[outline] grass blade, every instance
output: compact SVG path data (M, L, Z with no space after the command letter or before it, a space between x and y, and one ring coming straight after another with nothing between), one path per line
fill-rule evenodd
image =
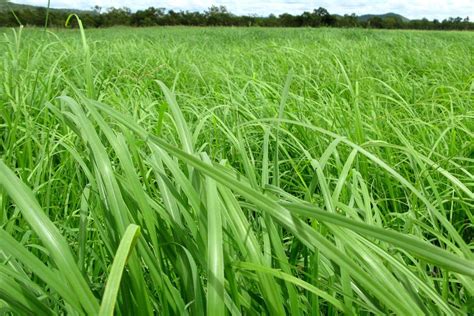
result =
M114 309L116 304L117 296L122 278L123 272L128 259L140 235L140 227L131 223L127 228L122 238L116 253L108 278L100 307L99 315L104 316L110 316L114 314Z

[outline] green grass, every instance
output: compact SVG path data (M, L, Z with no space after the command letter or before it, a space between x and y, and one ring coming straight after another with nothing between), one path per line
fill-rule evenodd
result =
M474 278L473 231L474 179L474 34L465 32L436 32L312 29L158 28L144 29L113 28L87 31L26 29L0 31L0 314L25 314L182 315L267 314L271 315L342 314L468 314L473 312Z

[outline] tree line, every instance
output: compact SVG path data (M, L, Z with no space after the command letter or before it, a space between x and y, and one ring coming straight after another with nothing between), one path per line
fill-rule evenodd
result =
M236 15L229 12L225 6L213 6L204 12L168 10L161 8L150 7L146 9L133 12L128 8L108 8L104 10L100 6L96 6L89 11L80 11L79 15L85 27L91 27L95 28L116 26L120 25L141 27L152 26L173 26L177 25L190 26L233 26L246 27L250 26L273 27L356 27L386 29L414 29L437 30L474 30L474 23L470 22L468 17L464 18L458 17L445 19L441 21L424 19L416 20L407 20L400 16L393 14L363 18L353 14L340 15L330 14L324 7L305 12L299 15L294 15L286 13L278 15L261 16L251 15ZM44 26L46 20L49 27L64 27L64 23L71 11L55 9L49 10L43 7L20 6L0 11L0 26L16 26L20 25Z

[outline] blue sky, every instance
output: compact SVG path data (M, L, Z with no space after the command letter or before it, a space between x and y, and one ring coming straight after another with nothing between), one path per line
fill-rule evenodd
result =
M474 21L474 0L377 0L367 1L363 0L341 1L277 0L260 1L256 0L244 0L236 1L224 0L220 1L216 0L135 0L131 2L123 0L51 0L51 7L66 8L88 9L96 5L104 7L102 8L127 6L133 10L142 9L152 6L178 10L189 10L204 11L213 4L218 5L224 5L232 12L238 14L250 14L267 15L271 13L279 14L286 12L295 14L311 10L320 6L326 8L331 13L344 14L354 13L358 14L395 12L412 19L425 17L431 19L443 19L452 16L470 17ZM11 0L12 2L39 5L46 5L48 0Z

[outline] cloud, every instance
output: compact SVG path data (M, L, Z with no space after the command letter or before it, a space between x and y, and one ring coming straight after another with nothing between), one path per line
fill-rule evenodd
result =
M96 5L106 8L127 6L134 10L143 9L152 6L178 10L189 10L204 11L212 5L224 5L232 12L238 14L250 14L267 15L271 13L280 14L286 12L296 14L319 7L325 7L330 13L345 14L354 13L358 14L395 12L410 18L420 18L425 17L431 19L435 18L442 19L452 16L457 16L474 18L474 0L370 0L337 1L283 0L270 0L266 1L250 0L233 1L229 0L157 0L153 1L147 0L136 0L132 2L121 0L51 0L51 6L58 8L69 8L88 9ZM13 0L12 2L45 6L48 0Z

